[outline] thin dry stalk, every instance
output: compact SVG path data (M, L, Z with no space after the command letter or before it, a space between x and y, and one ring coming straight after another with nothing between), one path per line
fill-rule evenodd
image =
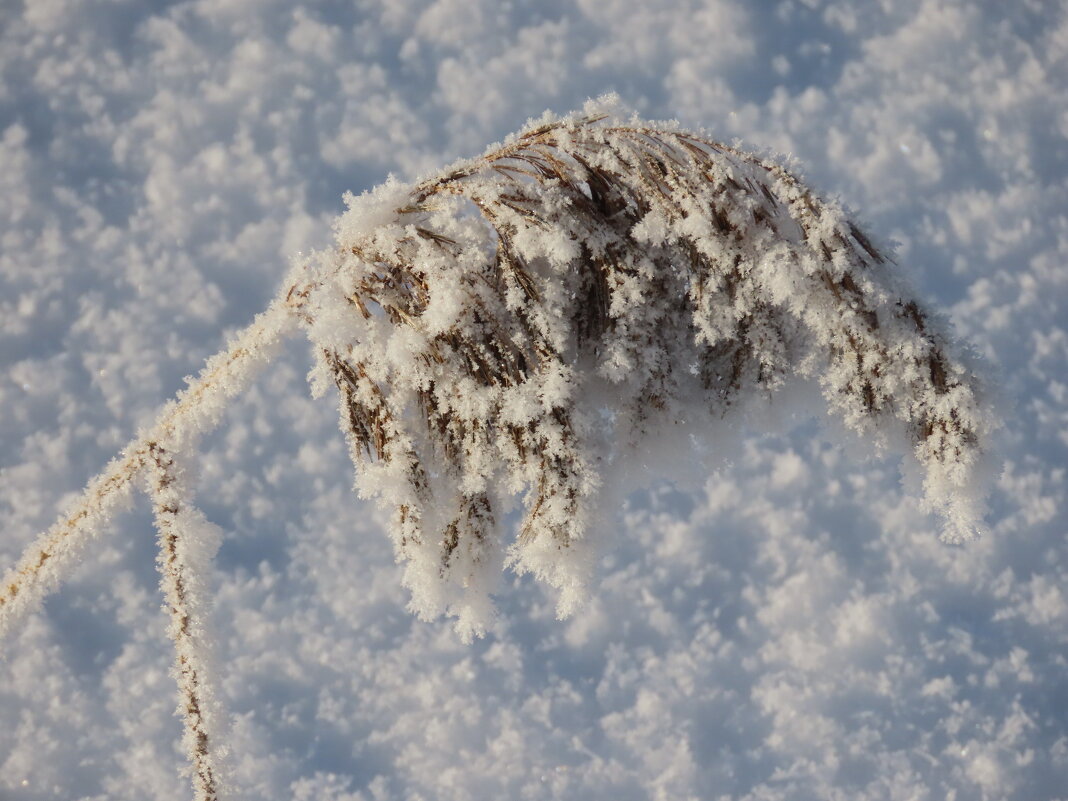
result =
M195 589L205 579L189 556L189 549L203 543L189 543L189 530L183 530L183 524L203 525L199 512L186 500L181 473L172 455L154 441L147 446L148 480L160 550L157 560L165 602L170 619L168 634L174 643L176 656L175 672L180 698L178 710L185 726L183 739L190 762L195 801L219 801L219 768L221 745L210 733L209 715L217 714L217 693L210 684L211 673L207 665L210 649L206 640L205 619L209 599Z
M210 358L196 380L163 410L152 429L131 442L103 472L91 481L74 507L26 549L16 566L6 574L0 587L0 637L10 630L65 578L93 538L101 534L114 512L123 507L137 477L145 466L153 443L168 443L173 450L185 447L216 424L227 400L238 394L254 373L272 354L279 339L292 324L294 301L275 300L268 309L234 337L228 349Z

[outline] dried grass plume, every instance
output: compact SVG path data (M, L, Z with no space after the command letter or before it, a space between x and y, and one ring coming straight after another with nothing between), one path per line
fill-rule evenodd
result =
M588 583L593 558L588 534L600 489L637 449L659 441L701 442L717 425L799 379L817 383L827 410L878 446L899 447L923 474L925 504L943 515L947 542L972 538L983 509L979 467L992 425L978 380L943 327L903 285L891 258L836 205L821 199L781 166L676 127L642 122L592 104L580 115L540 120L483 155L413 184L391 181L356 199L336 222L336 244L296 267L271 305L88 487L77 505L30 547L0 586L0 634L33 608L62 578L142 475L147 479L160 535L160 568L177 656L176 670L197 799L217 798L223 736L207 664L206 605L199 581L218 539L191 502L182 466L195 457L196 444L284 337L302 329L314 347L313 390L337 392L341 425L356 466L357 489L393 509L392 535L416 612L425 617L451 612L465 637L482 632L492 617L491 594L502 566L533 573L557 589L562 614L575 607ZM501 520L519 501L523 516L514 541L507 543Z

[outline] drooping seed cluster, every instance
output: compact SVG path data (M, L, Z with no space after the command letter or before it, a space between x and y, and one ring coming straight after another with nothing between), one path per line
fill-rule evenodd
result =
M561 590L562 612L579 596L590 568L591 554L585 536L605 466L678 421L744 407L748 395L772 393L793 378L818 380L828 407L850 427L882 444L908 442L925 473L927 501L947 515L945 538L955 541L971 537L978 512L970 488L987 426L976 380L920 305L900 286L889 258L835 205L821 200L778 165L673 128L587 115L541 124L476 159L411 186L391 182L357 199L337 224L337 249L319 254L294 288L318 361L314 382L320 390L333 383L340 393L341 421L357 465L357 487L394 508L393 533L416 611L428 617L451 610L465 634L482 630L493 611L488 596L503 563L536 574ZM502 518L521 495L523 514L515 544L502 546Z

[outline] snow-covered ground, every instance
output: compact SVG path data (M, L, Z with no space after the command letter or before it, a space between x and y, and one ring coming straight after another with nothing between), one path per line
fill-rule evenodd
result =
M333 399L310 399L308 346L297 340L272 363L204 445L198 499L225 536L213 576L223 693L233 715L233 772L240 798L340 801L422 799L1068 799L1068 4L1056 0L658 0L399 0L305 3L263 1L1 0L0 34L0 571L7 568L71 497L276 290L294 253L328 245L343 193L418 174L480 151L546 109L564 113L609 90L647 118L676 118L713 136L796 158L809 182L857 210L874 234L897 241L899 266L985 358L1003 397L1003 462L984 539L958 548L938 542L939 525L899 483L897 457L866 461L809 421L741 438L729 467L683 492L652 475L621 512L621 528L605 548L593 601L567 621L555 620L553 595L526 578L504 577L496 628L472 645L461 644L448 619L424 624L409 615L382 514L357 498ZM143 497L98 539L73 578L0 649L0 798L171 799L189 797L149 505Z

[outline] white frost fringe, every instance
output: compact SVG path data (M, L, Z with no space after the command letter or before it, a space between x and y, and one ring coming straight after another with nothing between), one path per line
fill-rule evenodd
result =
M175 646L176 660L174 670L180 698L177 710L184 723L183 743L191 771L195 801L219 801L226 786L227 717L219 699L212 661L213 647L209 621L211 596L207 583L211 570L211 562L221 542L221 532L192 504L186 469L160 445L150 445L148 456L147 485L151 495L160 551L157 558L166 609L170 617L168 633Z
M155 425L132 442L90 483L74 506L25 550L17 565L6 573L0 586L0 639L9 632L67 577L77 564L89 543L103 531L111 518L128 504L133 482L144 467L152 445L164 444L171 451L191 451L199 438L217 425L228 401L241 393L259 370L274 354L280 341L294 326L293 310L282 298L274 302L232 340L227 350L210 358L195 380L162 410Z

